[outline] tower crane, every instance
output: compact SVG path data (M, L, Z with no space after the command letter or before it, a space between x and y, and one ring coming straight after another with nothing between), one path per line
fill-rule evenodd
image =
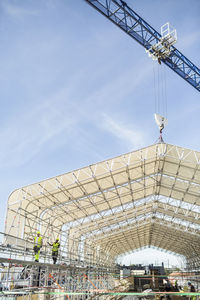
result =
M176 41L176 31L170 27L169 22L161 27L161 34L159 33L143 19L131 8L127 4L125 1L119 0L84 0L89 4L106 17L116 25L124 31L131 37L144 47L146 51L153 59L157 59L159 63L163 63L169 67L180 76L184 79L196 89L200 92L200 69L196 66L178 50L173 46Z

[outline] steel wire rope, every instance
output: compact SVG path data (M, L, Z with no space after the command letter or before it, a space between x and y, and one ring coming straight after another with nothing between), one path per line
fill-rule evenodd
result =
M158 63L157 65L157 81L158 89L157 87L158 93L158 113L161 114L161 110L160 112L161 107L159 106L161 106L160 103L161 95L161 91L160 86L161 88L160 81L161 83L160 73L160 69Z
M161 98L160 100L161 104L161 115L165 116L163 115L165 115L164 110L165 110L164 101L164 83L163 70L163 66L161 63L160 68L160 78L161 82L160 82Z
M153 72L154 98L154 112L160 114L161 114L167 118L168 112L167 97L167 93L166 74L166 68L163 64L159 65L157 61L153 61Z
M162 94L161 99L162 107L162 111L163 117L164 115L167 119L167 98L166 81L166 68L164 64L162 64L161 67L161 84Z
M154 60L152 65L153 67L153 74L154 88L154 111L156 114L157 110L157 102L158 102L157 98L156 83L156 75L155 66L155 62Z
M168 106L167 91L167 80L166 71L166 67L164 64L163 68L164 66L164 90L165 104L165 110L166 118L168 118Z

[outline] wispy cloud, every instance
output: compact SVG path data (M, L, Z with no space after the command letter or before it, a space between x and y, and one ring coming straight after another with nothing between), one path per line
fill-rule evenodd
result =
M120 143L125 143L129 151L144 146L146 141L145 135L143 131L138 129L134 124L128 124L122 121L116 120L105 114L103 116L103 120L102 125L103 129L109 132L118 139Z
M66 88L62 90L51 98L45 101L28 111L27 110L18 115L2 127L0 133L0 139L2 143L0 158L0 163L2 167L9 166L18 166L27 162L40 152L47 143L57 138L60 134L64 134L67 141L69 133L78 121L78 115L75 120L71 114L70 116L71 111L63 110L63 102L67 102L68 96ZM61 104L61 107L57 104Z
M30 8L26 8L22 6L18 5L14 5L14 4L10 2L5 1L3 2L2 3L2 7L5 13L10 16L20 18L26 16L33 16L38 15L39 11L39 10L32 9Z
M200 30L195 30L197 31L191 32L191 33L186 35L179 40L178 41L178 47L181 47L179 48L184 49L192 47L194 45L198 45L200 36Z
M112 77L108 82L94 92L95 93L91 96L95 99L96 103L101 102L102 102L102 98L108 102L113 105L114 103L115 105L120 101L126 101L126 98L129 98L131 93L132 94L134 99L135 95L135 92L136 88L140 86L143 82L145 85L145 81L152 73L152 65L150 64L144 68L141 68L141 61L139 60L137 65L131 68L127 69L122 69L121 73ZM137 70L137 77L135 71L135 70Z

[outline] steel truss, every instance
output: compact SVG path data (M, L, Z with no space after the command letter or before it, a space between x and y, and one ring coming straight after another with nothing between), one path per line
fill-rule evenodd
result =
M120 0L84 0L102 14L140 44L152 55L159 58L159 61L164 63L170 68L194 87L200 92L200 69L196 66L177 49L172 45L168 42L167 38L163 38L160 33L159 33L142 18L131 8L124 1ZM166 50L169 55L164 55ZM162 48L158 47L158 45L162 45Z
M9 198L5 230L4 245L14 245L18 248L26 246L29 250L33 247L32 242L37 230L41 231L45 246L42 251L51 259L51 249L47 247L47 242L52 243L56 237L60 237L61 247L59 261L75 265L111 268L115 263L118 256L148 246L157 247L184 256L191 267L199 266L200 260L200 171L200 153L195 151L167 144L161 143L116 157L90 166L21 188L13 192ZM48 261L43 253L41 259Z

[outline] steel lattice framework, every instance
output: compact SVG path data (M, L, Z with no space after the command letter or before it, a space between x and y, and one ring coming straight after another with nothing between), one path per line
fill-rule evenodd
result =
M113 290L115 278L109 272L101 270L101 271L93 269L75 267L66 265L56 265L45 263L36 263L31 261L27 261L12 259L0 258L1 267L0 268L0 273L1 287L8 287L1 293L5 296L21 296L22 300L33 298L38 299L46 299L47 295L49 300L61 299L78 300L88 299L89 295L91 297L98 293L103 293L103 291ZM73 296L73 292L78 294ZM72 295L68 296L68 293L72 293ZM36 297L32 297L34 293Z
M131 8L127 5L125 1L119 0L84 0L89 4L106 17L140 44L147 50L154 54L153 47L161 41L162 41L162 37L160 33L159 33L140 16ZM171 53L168 57L164 57L159 60L164 63L185 80L199 91L200 91L200 69L196 66L177 49L173 46L171 46Z
M132 152L43 181L16 190L9 196L5 232L7 236L5 242L10 243L19 242L19 238L32 241L35 231L39 229L44 237L44 243L56 237L60 237L62 246L67 252L68 257L73 260L88 260L93 264L111 266L117 257L141 248L152 246L184 256L191 268L200 268L200 152L162 143L160 143Z

